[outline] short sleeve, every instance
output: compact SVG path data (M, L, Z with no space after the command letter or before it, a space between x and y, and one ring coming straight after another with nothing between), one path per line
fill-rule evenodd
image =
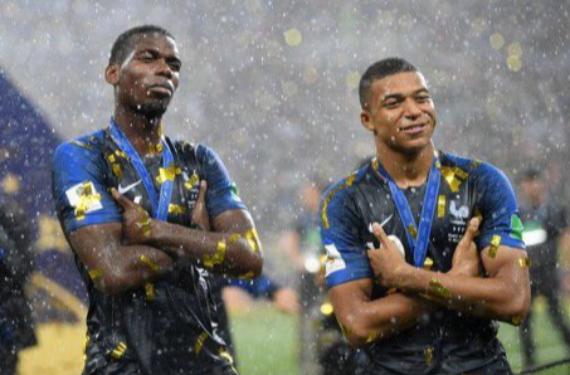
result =
M321 208L321 221L320 226L322 239L327 255L325 266L326 271L325 275L327 287L331 288L337 285L364 278L372 278L373 274L366 253L366 247L359 234L360 228L364 224L359 220L347 190L342 190L335 193L338 188L333 186L329 191L324 193Z
M262 297L271 298L275 293L275 292L281 288L274 280L264 274L263 274L251 280L237 279L228 279L228 285L238 287L246 291L247 293L256 298Z
M52 191L57 213L67 234L82 227L90 225L121 221L121 215L104 182L106 165L95 148L82 147L73 143L66 143L59 146L54 153L52 168Z
M246 209L246 207L239 197L235 183L231 180L228 172L218 155L211 149L203 145L198 145L196 151L197 159L201 166L202 172L208 184L206 204L209 214L213 218L227 210L240 209Z
M477 200L476 205L483 217L482 226L480 229L480 234L476 240L479 249L483 249L491 245L503 245L516 248L525 249L525 245L522 239L523 226L519 216L515 194L510 182L503 172L488 164L482 164L476 171L478 175L476 184L477 194Z

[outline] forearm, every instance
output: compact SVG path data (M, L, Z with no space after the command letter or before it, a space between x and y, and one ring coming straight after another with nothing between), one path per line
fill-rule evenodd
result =
M353 310L342 314L339 321L348 340L354 346L359 346L377 340L385 339L413 326L424 316L434 310L433 304L420 298L396 292L382 298L374 300L359 303Z
M514 322L526 313L525 302L525 292L521 290L521 283L516 279L499 275L492 277L472 277L447 273L434 272L417 268L411 268L402 279L399 288L405 291L419 294L424 298L445 307L464 312L477 316L485 318Z
M169 255L158 249L144 245L132 245L130 246L119 246L113 253L120 253L121 256L112 257L101 254L96 260L91 259L86 267L88 273L96 288L106 294L114 295L119 294L131 289L143 286L148 282L152 281L171 271L173 266L173 260Z
M244 233L230 233L210 232L188 228L183 226L166 222L153 220L151 226L151 243L155 246L173 251L181 259L197 259L206 267L236 276L256 277L261 273L261 253L257 236L252 228Z

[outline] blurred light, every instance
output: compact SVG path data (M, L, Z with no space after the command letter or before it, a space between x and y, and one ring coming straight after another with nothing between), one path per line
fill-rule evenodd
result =
M507 47L507 52L509 56L515 56L519 58L522 57L522 47L520 43L516 42L512 43Z
M296 28L292 28L283 33L284 34L285 40L288 45L294 47L300 45L302 42L302 35L300 31Z
M547 233L544 229L540 228L538 229L531 230L527 231L524 231L522 235L523 239L523 240L527 246L533 246L541 244L546 242L547 238Z
M354 89L359 86L360 76L359 72L354 71L352 72L351 72L347 75L345 80L347 85L350 89Z
M291 97L298 93L298 87L296 83L292 81L285 81L287 82L282 82L282 88L283 94L287 97Z
M20 188L20 183L18 177L12 174L8 173L1 182L3 190L6 194L13 194L18 192Z
M310 84L314 84L318 79L318 72L316 68L312 66L309 66L304 70L303 79L305 83Z
M309 255L305 258L304 262L304 266L307 272L311 273L315 273L319 271L321 266L320 262L318 258L319 257Z
M500 49L504 46L505 42L504 38L502 35L502 34L497 32L497 33L492 34L490 37L490 42L493 49L498 50Z
M522 62L519 56L513 55L509 55L507 58L507 64L508 68L512 71L517 72L522 68Z
M327 302L326 302L321 305L320 310L323 315L327 315L327 316L331 315L334 311L334 309L331 303Z

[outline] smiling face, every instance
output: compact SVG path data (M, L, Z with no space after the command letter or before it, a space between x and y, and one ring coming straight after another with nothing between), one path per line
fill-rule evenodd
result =
M171 38L165 35L157 33L151 33L138 36L130 53L120 65L117 63L109 65L106 70L106 80L115 87L117 105L134 112L151 117L161 116L166 110L174 93L178 87L181 64L175 41Z
M370 87L370 92L365 110L361 114L361 121L364 126L375 134L376 142L396 152L406 154L416 154L430 144L436 123L436 117L435 108L427 87L425 80L422 74L418 72L400 72L374 81Z

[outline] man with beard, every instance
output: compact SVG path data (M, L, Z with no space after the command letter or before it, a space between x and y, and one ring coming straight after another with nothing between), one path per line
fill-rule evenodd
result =
M77 264L87 285L90 301L87 320L88 336L84 374L235 374L231 358L219 334L210 286L213 272L248 278L260 275L262 266L261 248L252 218L239 198L236 189L219 157L208 147L179 141L175 142L163 135L161 120L179 83L181 64L175 40L166 30L156 26L140 26L120 34L112 48L110 60L105 72L106 81L114 87L115 109L108 127L59 146L55 153L53 167L53 193L62 227L76 256Z
M436 112L424 77L411 63L399 58L391 58L377 62L368 68L360 81L361 122L374 136L377 157L353 174L330 187L324 194L321 211L321 225L324 245L327 251L326 276L329 294L337 318L348 340L355 346L361 346L368 355L369 363L358 369L365 374L508 374L512 372L497 336L497 320L520 324L527 311L530 298L528 260L521 237L522 226L518 217L515 197L508 179L494 166L438 151L431 141L436 124Z

